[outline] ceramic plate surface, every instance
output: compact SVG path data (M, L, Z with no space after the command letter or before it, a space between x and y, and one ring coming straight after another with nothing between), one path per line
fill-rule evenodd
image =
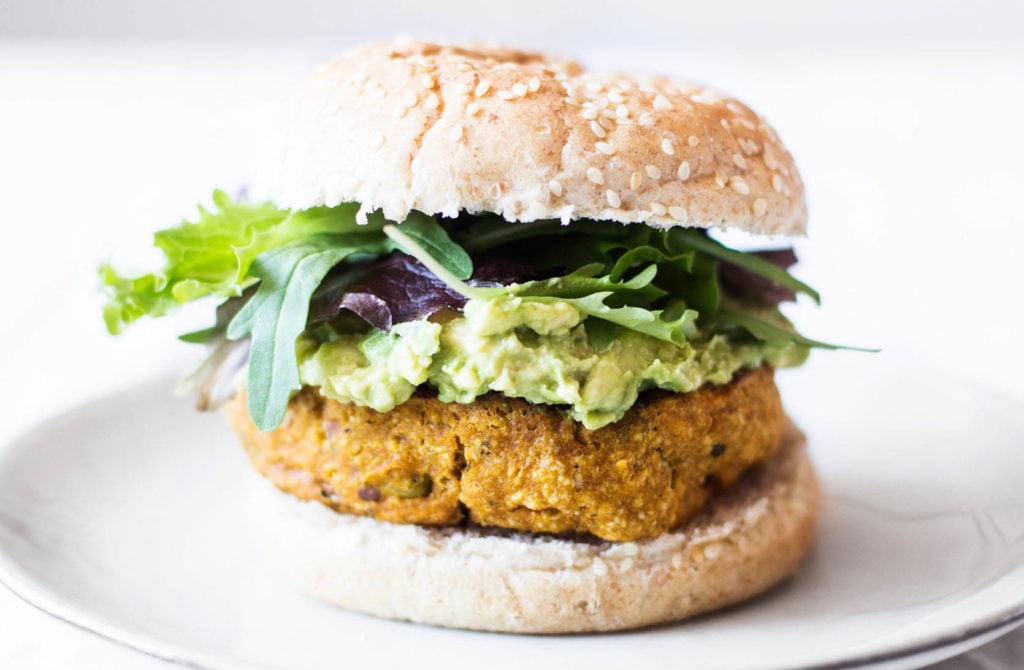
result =
M195 414L187 401L171 398L171 382L142 386L56 417L0 451L0 579L21 597L52 614L150 654L202 667L326 668L549 667L623 668L632 666L746 669L844 667L905 668L948 657L1010 630L1024 615L1024 407L928 370L895 366L881 357L818 354L807 368L780 374L784 402L808 435L826 492L817 547L797 577L766 596L742 606L685 623L620 634L543 637L462 632L381 620L337 610L290 591L269 569L248 529L247 508L249 465L219 416Z

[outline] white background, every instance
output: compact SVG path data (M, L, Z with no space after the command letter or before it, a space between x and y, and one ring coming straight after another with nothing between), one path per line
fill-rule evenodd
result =
M800 274L823 292L823 308L804 305L790 313L806 333L825 339L885 349L882 355L864 357L865 366L913 358L934 374L971 378L1024 400L1024 324L1021 275L1024 231L1024 3L969 2L669 2L586 3L376 2L128 2L124 0L0 2L0 443L52 413L140 380L180 370L195 354L173 336L205 322L206 309L187 310L179 318L140 324L117 341L104 335L94 267L110 255L123 267L149 267L148 233L191 215L214 187L236 189L251 175L279 107L301 75L324 56L364 39L404 33L462 39L485 38L572 54L595 66L690 76L736 94L770 119L794 154L808 188L811 237L798 242ZM55 622L0 590L0 667L143 667L144 658Z

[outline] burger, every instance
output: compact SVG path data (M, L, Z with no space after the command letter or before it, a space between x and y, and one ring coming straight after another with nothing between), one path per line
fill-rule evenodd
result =
M202 409L223 405L260 479L253 507L274 562L296 586L328 602L364 613L450 627L525 633L611 631L672 621L748 599L795 573L811 544L820 493L802 435L785 416L773 370L802 363L811 348L832 347L798 334L778 305L817 292L787 272L796 259L791 249L740 251L718 241L715 230L744 231L755 236L804 234L806 209L798 170L773 129L746 105L707 88L662 77L595 73L570 62L514 50L397 40L359 47L324 65L302 86L270 165L248 196L217 193L196 218L154 235L166 263L158 273L129 277L102 266L106 323L113 334L142 316L161 316L189 301L218 299L213 326L181 337L208 346L208 356L191 376Z

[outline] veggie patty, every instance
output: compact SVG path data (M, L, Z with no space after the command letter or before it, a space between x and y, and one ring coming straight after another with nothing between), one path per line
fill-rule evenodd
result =
M590 431L557 409L491 393L470 404L446 403L423 391L386 413L325 398L315 388L306 387L293 398L280 428L261 434L249 417L243 396L234 399L227 409L255 467L281 489L303 499L317 500L337 511L370 516L383 521L446 526L465 522L531 532L587 534L615 542L653 537L677 527L692 517L715 491L730 486L744 471L768 457L780 445L786 421L770 367L743 372L727 385L709 385L686 395L647 390L621 421Z

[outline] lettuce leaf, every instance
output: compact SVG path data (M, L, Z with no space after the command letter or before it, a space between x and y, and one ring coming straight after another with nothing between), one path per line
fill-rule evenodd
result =
M314 235L380 229L383 220L379 217L366 226L358 226L355 220L358 205L347 204L332 208L320 207L299 211L282 210L269 203L234 201L221 190L213 193L214 208L210 210L200 207L198 219L155 233L154 243L165 255L164 268L158 272L137 277L122 276L107 263L100 267L101 281L107 296L103 319L112 335L121 332L125 325L145 316L161 316L183 304L206 296L225 297L241 295L244 289L256 281L249 270L259 254Z
M351 233L347 235L322 235L310 237L263 253L253 263L251 272L260 282L257 292L236 314L227 327L227 338L234 340L251 337L247 398L250 415L258 428L265 432L276 428L283 419L291 393L300 387L295 342L305 329L311 296L331 269L354 254L372 252L385 253L390 245L386 241L366 233Z

